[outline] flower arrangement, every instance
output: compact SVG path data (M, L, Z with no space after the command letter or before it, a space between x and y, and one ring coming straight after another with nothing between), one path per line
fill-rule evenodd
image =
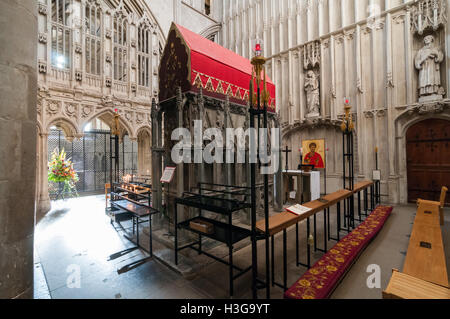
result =
M51 156L51 160L48 164L49 168L48 173L48 180L53 182L60 183L64 183L63 193L69 193L74 192L78 196L76 189L75 183L79 180L78 176L73 167L71 160L66 158L67 154L63 148L60 153L57 147L53 151Z

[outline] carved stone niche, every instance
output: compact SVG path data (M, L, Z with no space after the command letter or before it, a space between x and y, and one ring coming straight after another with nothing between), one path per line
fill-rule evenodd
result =
M107 63L111 63L112 62L112 58L111 54L106 54L106 61Z
M39 14L46 15L47 15L47 5L43 3L39 2L38 5L38 10Z
M411 25L412 29L415 33L419 35L423 35L426 30L437 31L441 26L445 26L447 19L446 4L446 0L418 0L411 8Z
M38 41L41 43L46 44L47 42L47 34L45 33L39 33L38 36Z
M82 81L82 76L83 78L82 74L82 71L80 70L76 70L75 73L75 80L78 81Z
M46 74L47 72L47 62L43 60L39 60L38 63L38 69L39 73L41 73Z
M440 45L436 43L437 36L429 34L422 38L422 47L417 52L414 61L415 67L418 72L418 85L419 103L425 103L442 100L445 94L445 92L442 81L446 78L441 76L441 72L442 64L445 59L445 55Z
M80 54L82 53L82 47L80 43L75 43L75 53Z
M319 41L316 41L305 44L303 51L304 69L307 70L320 67L321 53L320 54L321 49L321 45Z
M137 90L137 86L136 83L131 83L131 90L134 94Z

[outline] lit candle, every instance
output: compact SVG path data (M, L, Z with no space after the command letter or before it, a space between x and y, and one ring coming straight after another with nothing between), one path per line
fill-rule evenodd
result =
M254 55L257 57L262 56L263 46L263 41L261 39L257 38L252 41L253 43L253 47Z

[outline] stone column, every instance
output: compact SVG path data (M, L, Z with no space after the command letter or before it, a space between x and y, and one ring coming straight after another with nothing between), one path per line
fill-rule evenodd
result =
M162 136L161 127L161 116L160 112L157 108L155 98L152 101L152 109L151 113L152 125L152 132L151 136L152 140L152 157L151 155L152 163L152 202L153 207L160 211L162 210L162 187L160 181L162 174L161 141Z
M37 184L39 189L38 194L36 206L36 223L49 212L51 208L51 204L48 189L48 179L47 175L48 169L48 133L40 133L38 137L39 141L39 152L40 156L39 160L37 164L39 167L39 176L37 176L38 182Z
M147 175L145 176L151 175L151 166L152 160L151 155L152 157L151 150L151 138L150 134L146 131L142 131L137 137L138 145L138 174L141 175Z
M0 2L0 42L2 46L0 54L0 191L0 298L33 298L33 240L35 204L36 154L36 142L37 116L36 112L37 84L37 2L26 0L8 0Z
M282 154L281 149L282 151L281 145L283 138L282 139L281 123L279 113L275 116L274 124L275 128L279 128L280 130L280 143L278 152L277 157L278 155L278 162L279 166L277 172L276 172L274 177L275 191L274 209L279 212L283 211L283 181Z

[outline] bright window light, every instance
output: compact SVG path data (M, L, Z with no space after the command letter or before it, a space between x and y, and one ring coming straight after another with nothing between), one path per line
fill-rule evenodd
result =
M58 55L56 58L56 67L61 69L64 68L65 64L65 57L61 55Z
M92 127L92 123L88 123L84 128L84 130L85 132L90 131Z

